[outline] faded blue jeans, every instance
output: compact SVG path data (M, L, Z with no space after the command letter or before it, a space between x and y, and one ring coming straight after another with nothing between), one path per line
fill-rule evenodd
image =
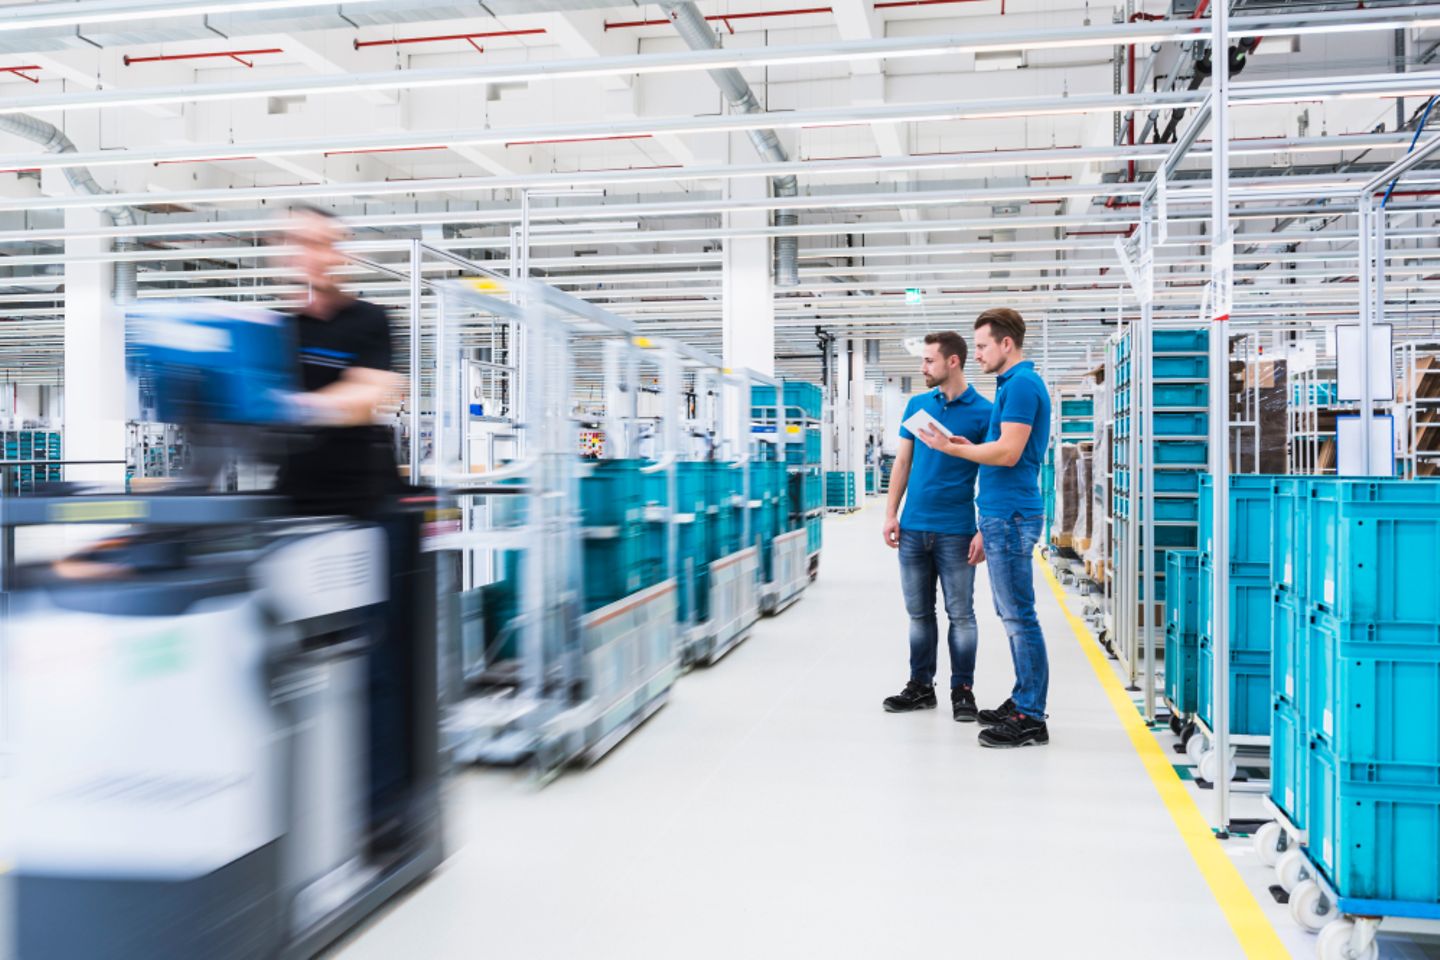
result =
M1006 629L1013 658L1016 680L1011 696L1019 713L1044 720L1048 688L1048 660L1045 641L1035 609L1033 552L1042 530L1044 516L1022 516L1018 513L1007 519L980 516L978 524L983 538L996 610Z
M933 685L938 666L938 629L936 609L936 584L938 580L943 590L946 613L949 621L948 640L952 687L973 686L978 634L973 602L975 568L967 561L972 535L932 533L901 528L899 554L903 594L909 619L910 665L911 680Z

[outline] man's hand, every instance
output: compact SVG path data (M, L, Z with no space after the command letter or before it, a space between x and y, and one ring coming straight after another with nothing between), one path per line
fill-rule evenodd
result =
M968 561L972 566L977 566L985 561L986 558L983 541L983 536L977 532L972 538L969 548Z
M954 437L947 437L935 428L927 426L921 429L918 435L922 442L932 449L942 452L946 452Z
M900 542L900 525L897 517L892 515L887 517L882 530L883 535L886 545L894 549L898 549Z

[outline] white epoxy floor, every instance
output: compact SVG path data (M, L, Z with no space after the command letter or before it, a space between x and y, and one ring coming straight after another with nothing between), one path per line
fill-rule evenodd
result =
M1048 587L1037 579L1038 606L1052 652L1051 744L1017 751L982 750L975 725L955 724L946 708L909 715L886 715L879 702L902 687L907 675L906 621L900 597L896 556L880 542L881 507L874 500L867 511L827 522L820 579L792 609L757 626L752 637L719 665L682 677L668 706L595 768L569 774L537 793L519 773L476 769L453 783L448 809L453 855L438 875L376 919L337 952L345 960L440 958L878 957L894 952L964 957L1229 959L1244 955L1146 774ZM1008 652L983 573L977 585L981 640L978 688L983 707L1002 701L1013 682Z

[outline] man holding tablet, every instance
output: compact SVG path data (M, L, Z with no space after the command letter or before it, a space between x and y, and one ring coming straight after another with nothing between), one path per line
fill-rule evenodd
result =
M943 591L948 621L952 713L956 721L973 722L978 717L973 688L978 631L973 606L975 566L984 560L983 544L977 530L974 506L977 466L914 441L923 425L977 443L984 442L993 406L967 383L964 370L968 347L959 333L943 332L926 336L922 353L922 374L930 391L911 399L905 411L898 452L891 474L884 534L886 544L899 552L903 593L909 619L910 678L902 692L883 701L886 712L906 712L937 707L934 681L938 666L937 579Z

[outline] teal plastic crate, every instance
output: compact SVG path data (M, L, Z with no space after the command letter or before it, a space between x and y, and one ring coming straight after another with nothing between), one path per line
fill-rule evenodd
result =
M1255 578L1270 584L1271 546L1270 538L1273 533L1274 486L1276 477L1262 475L1233 475L1229 478L1230 520L1230 571L1232 576ZM1199 499L1200 548L1207 556L1213 552L1213 481L1208 473L1199 478Z
M1268 579L1250 578L1231 576L1229 583L1229 619L1230 623L1229 644L1232 651L1251 653L1262 657L1268 673L1272 638L1273 588ZM1213 636L1213 570L1210 558L1201 552L1199 568L1199 605L1202 635Z
M1176 437L1206 437L1208 430L1208 415L1203 413L1185 412L1172 412L1157 410L1152 414L1155 438Z
M1198 384L1155 384L1152 389L1152 398L1157 411L1169 408L1206 408L1208 404L1208 385Z
M1230 656L1229 686L1230 704L1230 732L1237 735L1250 736L1268 736L1270 731L1271 698L1268 654L1232 650ZM1197 713L1206 726L1213 729L1213 650L1209 636L1200 636L1197 663Z
M807 542L807 554L813 554L819 552L823 546L823 517L813 517L806 520Z
M1198 501L1194 498L1168 498L1157 495L1154 500L1155 518L1158 522L1187 522L1194 523L1198 518ZM1139 518L1144 520L1144 512L1143 508L1136 511ZM1137 506L1141 506L1141 498L1136 497Z
M1309 506L1309 477L1276 477L1272 480L1271 577L1277 589L1300 601L1305 599L1305 586L1307 539L1306 530Z
M1152 364L1153 378L1158 381L1167 380L1187 380L1194 381L1207 379L1209 370L1208 356L1156 356Z
M1305 675L1305 663L1311 614L1294 596L1276 589L1271 606L1272 695L1287 702L1298 711L1303 711L1306 704Z
M1063 418L1076 417L1090 419L1094 414L1094 400L1089 398L1081 399L1063 399L1060 404L1060 416Z
M582 540L582 555L585 611L589 612L617 601L642 589L645 584L643 561L645 553L645 537L639 531L614 537Z
M1298 829L1306 829L1308 801L1309 743L1300 713L1291 702L1278 698L1272 698L1271 730L1271 766L1270 797Z
M1326 738L1339 758L1348 761L1440 767L1440 678L1440 647L1405 647L1374 643L1366 626L1346 623L1318 614L1309 625L1304 684L1306 699L1305 716L1309 730Z
M1322 872L1341 898L1381 901L1393 904L1440 905L1440 787L1440 767L1413 766L1347 762L1336 755L1322 738L1311 737L1308 752L1308 807L1306 811L1309 858ZM1401 906L1393 912L1407 912Z
M1158 467L1178 466L1203 468L1207 462L1208 445L1205 441L1191 440L1175 440L1157 439L1154 443L1155 462ZM1142 446L1140 456L1142 460L1144 455Z
M645 475L641 473L642 460L598 460L591 464L588 474L582 474L579 483L582 527L629 527L642 520L645 503Z
M1339 619L1383 623L1440 624L1440 591L1430 587L1440 578L1440 482L1427 480L1356 479L1316 480L1311 481L1306 531L1308 544L1306 596L1311 603Z
M1090 420L1069 420L1061 422L1061 437L1089 437L1094 435L1094 423Z
M1192 328L1194 329L1162 330L1154 330L1152 334L1152 349L1156 354L1206 352L1208 351L1209 330L1204 328Z
M1200 628L1198 605L1199 556L1197 551L1168 551L1166 555L1165 591L1166 619L1164 674L1166 696L1177 711L1187 715L1196 712L1198 696L1198 644Z

